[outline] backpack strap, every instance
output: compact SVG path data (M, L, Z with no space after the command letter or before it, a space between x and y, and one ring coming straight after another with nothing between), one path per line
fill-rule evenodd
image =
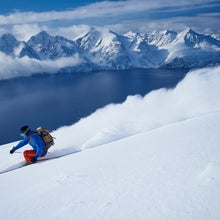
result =
M35 132L30 135L30 138L29 143L32 147L34 145L32 141L32 137L34 136L38 136L36 135L40 136L38 132L35 131Z

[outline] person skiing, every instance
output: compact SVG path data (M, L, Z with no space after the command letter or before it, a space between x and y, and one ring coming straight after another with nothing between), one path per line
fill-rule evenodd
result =
M20 131L20 135L23 139L15 146L10 150L10 154L12 154L17 150L21 148L29 143L32 146L33 150L25 150L23 153L24 159L25 157L26 164L36 163L39 157L44 157L47 153L48 148L46 146L43 140L40 136L40 135L30 129L29 126L25 125L26 126L21 127Z

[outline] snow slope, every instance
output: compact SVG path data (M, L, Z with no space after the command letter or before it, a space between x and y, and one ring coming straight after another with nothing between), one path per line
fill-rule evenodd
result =
M48 219L111 220L131 220L135 219L142 220L148 219L185 220L216 220L220 219L219 205L220 201L220 161L219 157L220 149L220 102L218 98L220 79L220 67L193 71L173 90L163 90L155 91L143 97L131 97L124 103L120 105L111 105L82 120L73 126L59 129L53 133L57 139L57 144L48 155L65 155L57 159L44 161L31 166L5 173L0 175L0 218L5 220ZM11 156L8 152L15 143L11 143L0 147L0 171L11 164L15 164L22 161L22 154L18 153ZM112 122L110 126L108 119Z

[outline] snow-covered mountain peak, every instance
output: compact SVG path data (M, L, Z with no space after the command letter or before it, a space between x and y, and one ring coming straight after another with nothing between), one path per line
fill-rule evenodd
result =
M73 56L71 55L75 54L76 50L75 42L72 41L65 38L61 36L57 36L55 37L50 35L45 31L43 31L36 35L37 36L32 36L28 42L27 43L28 45L36 51L40 59L51 59L53 60L62 57Z
M11 34L3 34L0 38L0 51L8 55L12 55L13 57L14 53L14 51L18 46L19 48L19 46L21 42L20 42Z
M183 44L188 47L195 48L200 48L202 49L207 48L207 44L211 50L211 48L212 46L217 47L215 46L220 47L220 42L216 39L211 36L212 35L207 35L201 34L196 32L190 28L188 28L178 34L175 43L178 44Z
M169 30L165 30L161 31L153 31L149 37L148 41L149 43L157 46L158 47L162 47L166 46L172 42L176 39L177 33L173 31Z
M9 42L13 43L14 42L19 42L17 40L12 34L8 33L7 34L3 34L0 38L1 41Z
M180 33L184 33L187 34L188 33L193 34L197 34L191 27L187 27Z
M29 41L28 42L27 41L28 45L35 47L37 45L45 45L51 42L51 41L55 38L51 36L45 31L43 31L41 32L36 35L31 37Z
M41 40L44 40L51 37L46 31L42 31L40 32L36 35L31 38L34 38Z
M79 64L73 63L72 67L68 64L67 71L79 71L104 70L109 69L114 70L118 69L141 68L159 68L157 67L180 68L200 67L208 65L220 63L220 42L215 35L206 35L198 33L188 27L180 33L170 30L154 31L150 34L144 33L139 33L131 31L124 34L120 34L105 28L91 28L86 34L73 41L62 36L52 36L45 31L43 31L32 37L26 42L17 41L13 35L5 34L0 37L0 51L4 54L14 57L21 58L25 56L30 59L47 60L55 60L67 57L71 58L76 55L83 61ZM65 68L61 70L66 72Z
M81 50L90 51L96 44L98 40L102 37L102 33L94 28L91 29L91 30L82 37L77 39L76 42Z
M107 47L114 44L118 41L119 45L120 44L119 39L119 35L113 31L109 30L105 30L101 31L93 28L83 37L77 40L77 44L78 43L80 48L84 51L89 51L94 52L100 50L102 50Z
M122 35L120 35L117 33L111 30L106 30L105 32L104 30L102 37L105 43L106 42L107 44L111 44L109 43L116 41L121 41L122 39Z
M196 46L204 40L205 36L205 35L200 34L196 32L190 28L187 28L181 32L177 35L177 39L176 42L179 43L183 43L188 46L190 47L194 47Z
M185 28L185 29L177 34L177 39L184 39L185 36L190 32L190 28Z

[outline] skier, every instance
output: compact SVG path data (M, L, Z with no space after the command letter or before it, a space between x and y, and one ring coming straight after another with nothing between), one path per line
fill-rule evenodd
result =
M26 126L21 127L20 131L20 135L23 139L15 146L10 150L10 154L12 154L17 150L22 147L28 144L28 143L32 146L33 150L25 150L23 153L24 157L26 161L26 165L37 162L38 158L40 157L44 157L47 153L48 148L46 146L43 140L36 132L31 130L29 127L30 126L24 125Z

